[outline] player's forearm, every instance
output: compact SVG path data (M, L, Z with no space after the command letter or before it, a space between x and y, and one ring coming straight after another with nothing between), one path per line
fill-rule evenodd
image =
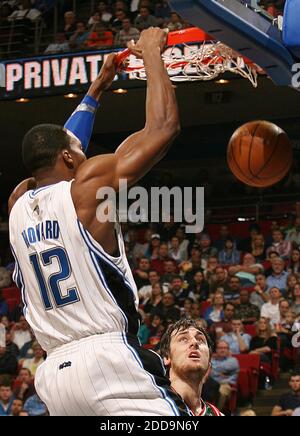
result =
M87 93L87 95L94 99L95 100L99 103L104 90L105 90L104 84L99 77L91 84L91 85Z
M160 50L158 47L143 53L143 58L147 75L147 90L146 113L146 122L145 129L151 131L155 131L158 129L163 129L172 136L178 133L180 126L179 115L175 93L166 69L161 58Z

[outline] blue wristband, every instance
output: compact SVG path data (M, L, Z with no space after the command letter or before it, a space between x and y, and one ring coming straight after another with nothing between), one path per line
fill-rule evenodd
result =
M65 124L64 127L70 132L79 140L82 145L84 152L86 152L88 148L93 129L95 118L96 112L99 106L99 104L93 97L86 95L68 120Z

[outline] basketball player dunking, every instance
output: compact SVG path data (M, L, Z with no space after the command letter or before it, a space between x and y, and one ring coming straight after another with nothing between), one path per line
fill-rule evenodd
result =
M143 32L137 45L131 48L138 55L143 57L147 72L146 123L144 129L128 138L113 154L99 156L86 160L81 143L63 127L52 125L42 125L32 128L25 136L23 143L23 161L35 179L25 183L10 198L10 242L16 260L15 279L22 292L25 315L39 342L48 355L47 359L38 369L35 382L38 395L46 403L51 415L179 415L188 413L184 404L169 388L161 360L155 353L141 348L136 338L139 323L137 290L127 261L122 237L118 223L98 223L95 212L99 204L95 194L100 187L107 186L118 189L120 179L126 179L129 185L136 183L164 156L180 127L175 94L161 58L161 53L166 41L166 32L152 28ZM102 90L110 86L116 73L115 55L110 55L97 80L97 88L94 97L98 98ZM36 183L34 189L23 194L32 182Z

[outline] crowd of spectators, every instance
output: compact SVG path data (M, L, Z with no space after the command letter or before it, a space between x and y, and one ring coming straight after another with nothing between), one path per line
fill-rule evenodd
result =
M130 40L137 41L141 31L152 26L156 26L174 31L186 28L191 27L190 23L180 17L176 12L172 11L166 0L121 0L117 1L100 1L97 8L89 18L85 20L84 17L76 17L75 13L71 11L64 12L64 24L59 35L56 35L56 40L47 47L46 53L56 53L70 50L91 49L99 49L114 46L125 47ZM275 2L263 1L259 4L275 17L282 13L284 1Z
M125 47L130 40L138 41L141 30L154 26L168 28L172 31L190 27L190 24L180 18L178 14L170 9L167 1L151 1L147 0L133 1L117 1L99 1L97 8L90 17L77 17L73 11L66 11L64 14L64 24L56 38L55 42L50 44L46 49L46 53L56 53L71 50L94 49L99 49L114 46Z
M269 233L262 234L260 226L252 223L242 239L230 233L228 225L219 225L219 235L212 237L207 230L195 235L186 235L184 226L171 222L146 228L123 225L126 250L139 293L141 322L139 338L144 347L158 351L161 337L168 325L183 317L197 320L199 324L207 329L215 344L215 354L212 361L212 372L207 384L208 399L213 400L225 411L233 390L237 388L239 373L239 363L235 356L249 354L258 355L260 360L260 375L259 384L261 389L270 389L274 381L268 368L272 367L272 360L277 353L281 371L293 371L299 364L299 355L292 343L293 336L300 329L300 219L298 216L290 228L273 226ZM11 307L7 303L7 290L11 285L12 263L1 267L0 285L0 318L1 324L5 326L6 332L5 343L0 346L0 414L16 414L15 410L30 414L47 414L46 410L35 394L33 382L36 369L43 361L45 356L22 314L22 302Z
M33 42L34 31L33 24L38 21L42 22L43 32L50 35L53 31L53 6L57 4L59 14L59 25L57 31L45 50L46 54L72 51L108 48L114 46L125 47L128 41L138 39L141 31L151 26L156 26L167 28L171 31L183 29L191 26L188 22L180 17L176 12L172 11L167 0L103 0L95 3L95 9L89 16L85 13L72 11L73 4L71 1L55 2L55 0L1 0L0 5L0 29L13 23L18 26L14 39L12 48L25 48L27 43ZM282 13L284 4L283 0L274 1L262 0L257 3L275 17ZM3 57L5 54L5 38L9 36L9 31L0 32L0 46L3 45ZM78 2L78 6L83 4Z

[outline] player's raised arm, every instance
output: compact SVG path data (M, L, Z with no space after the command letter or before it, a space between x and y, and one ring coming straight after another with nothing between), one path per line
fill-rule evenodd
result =
M163 30L156 28L150 28L142 33L141 37L136 46L132 47L138 55L142 56L146 67L147 77L146 123L143 129L126 139L120 146L114 154L104 155L90 159L79 168L76 177L72 192L75 205L83 190L95 198L96 191L102 186L110 186L118 190L120 179L126 179L128 185L132 185L144 176L166 153L170 145L178 133L180 128L178 110L175 93L161 57L161 53L165 45L167 35Z

